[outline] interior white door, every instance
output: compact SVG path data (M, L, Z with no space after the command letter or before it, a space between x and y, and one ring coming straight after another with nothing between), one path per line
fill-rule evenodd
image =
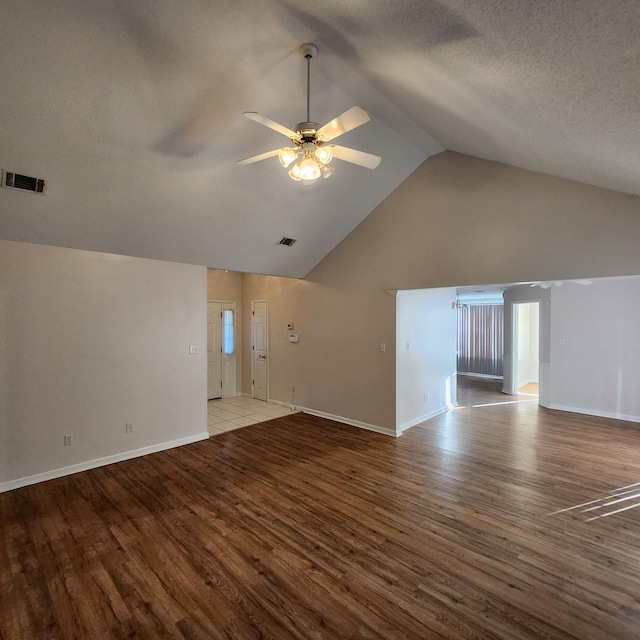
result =
M208 373L207 377L208 399L219 398L222 396L222 303L209 301L207 307L207 355Z
M252 301L252 308L252 396L257 399L266 401L268 396L268 308L267 301Z

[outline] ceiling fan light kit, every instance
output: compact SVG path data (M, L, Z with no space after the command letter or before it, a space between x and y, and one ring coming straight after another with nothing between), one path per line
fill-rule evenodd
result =
M324 126L310 121L310 61L317 53L317 47L310 43L302 45L301 50L307 62L307 120L289 129L255 112L244 112L245 116L284 135L290 139L293 146L279 149L257 155L237 162L242 165L253 163L276 155L284 168L290 168L288 174L293 180L308 183L321 177L328 178L333 174L334 168L330 163L334 157L372 170L379 165L381 158L374 155L327 143L341 135L369 121L369 117L366 111L360 107L354 106Z

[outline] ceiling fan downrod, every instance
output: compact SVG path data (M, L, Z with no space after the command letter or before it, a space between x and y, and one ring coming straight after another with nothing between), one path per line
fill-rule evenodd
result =
M318 50L314 44L310 43L306 43L301 46L301 50L307 62L307 102L306 121L310 123L310 64L311 58L317 54Z
M307 183L321 176L327 178L333 174L333 168L329 163L335 157L350 163L373 169L379 165L381 157L330 143L336 138L356 128L369 121L369 116L365 110L355 105L323 126L310 120L310 61L319 51L313 43L305 43L300 49L307 62L307 120L290 129L256 112L244 112L245 116L252 120L286 136L290 141L292 146L276 149L239 161L238 164L249 164L272 157L277 155L282 167L289 168L289 176L295 180Z

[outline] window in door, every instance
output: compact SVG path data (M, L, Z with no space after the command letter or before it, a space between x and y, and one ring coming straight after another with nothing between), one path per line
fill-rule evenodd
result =
M235 350L234 319L234 314L233 309L224 309L223 314L223 353L226 355L232 355Z

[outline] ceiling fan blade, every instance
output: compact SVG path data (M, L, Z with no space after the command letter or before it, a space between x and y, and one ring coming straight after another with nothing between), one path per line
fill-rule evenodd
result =
M340 146L335 145L331 145L333 157L370 169L375 169L380 164L381 160L379 156Z
M256 112L244 112L243 115L248 118L271 129L276 131L293 140L299 138L298 133L279 124Z
M278 149L270 151L257 155L242 160L236 162L240 165L245 165L257 162L278 155L281 149Z
M369 121L370 118L367 112L359 106L354 106L342 114L320 128L317 133L318 138L325 141L330 141L339 136Z

